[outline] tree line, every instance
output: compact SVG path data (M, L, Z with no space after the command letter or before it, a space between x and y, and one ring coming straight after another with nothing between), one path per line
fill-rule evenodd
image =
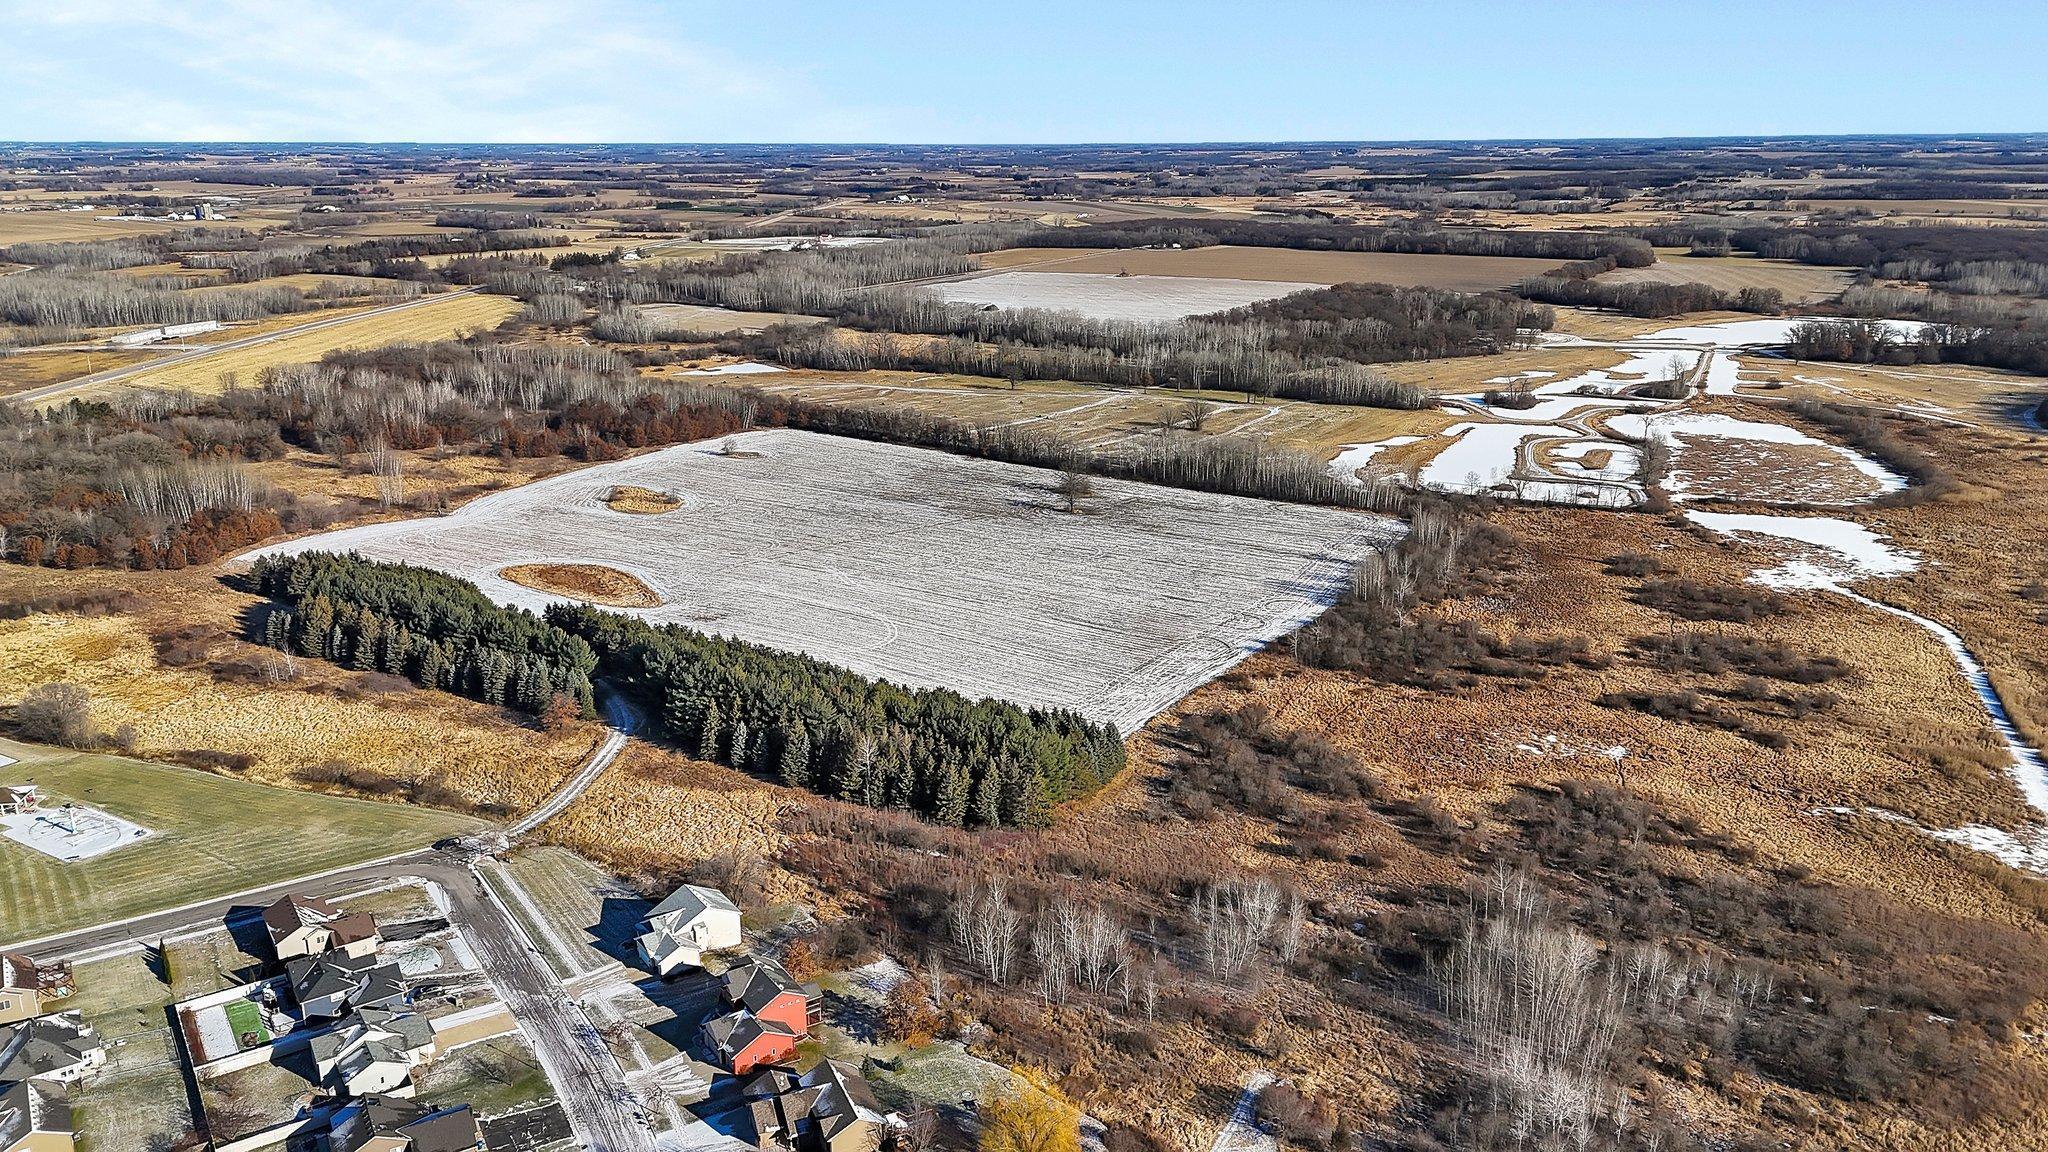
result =
M1553 272L1522 280L1514 290L1525 298L1550 304L1611 309L1627 315L1646 318L1664 317L1699 311L1726 310L1773 314L1783 311L1783 296L1779 289L1750 286L1731 293L1699 283L1634 282L1630 283L1601 282L1596 277L1619 266L1610 257L1568 264Z
M1049 228L1032 231L1019 240L1017 247L1122 248L1177 245L1184 248L1218 245L1234 245L1312 250L1499 256L1580 260L1612 257L1623 267L1646 267L1655 262L1653 247L1637 237L1604 233L1515 229L1445 228L1426 225L1362 225L1331 221L1202 220L1198 222L1168 218L1105 222L1082 228Z
M1114 725L1095 723L1071 711L1031 709L996 700L973 701L951 690L904 688L804 656L582 606L550 606L545 623L589 643L604 677L651 706L672 738L704 759L861 804L908 809L935 822L952 826L1036 826L1048 823L1053 805L1092 793L1124 768L1124 749Z
M356 555L310 554L259 558L247 576L254 591L284 604L264 616L260 638L273 648L362 670L404 676L416 683L533 714L542 713L558 696L569 699L585 716L594 712L590 676L598 661L588 644L524 610L497 605L469 583L424 568L368 561Z
M1860 320L1816 320L1793 325L1787 336L1787 351L1794 359L1903 365L1915 364L1954 363L2011 370L2037 375L2048 375L2048 334L2015 325L1970 326L1951 324L1927 324L1915 338L1903 337L1882 323Z

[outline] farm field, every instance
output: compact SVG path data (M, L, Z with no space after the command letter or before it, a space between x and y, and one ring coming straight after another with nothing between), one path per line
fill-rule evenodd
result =
M138 350L129 351L52 349L48 350L31 349L0 355L0 394L35 388L118 367L142 363L162 355L160 351Z
M1168 321L1242 306L1324 286L1316 283L1173 276L1128 276L1064 272L1005 272L930 285L925 290L948 302L994 306L1005 309L1040 309L1072 311L1101 320Z
M476 826L467 818L420 808L304 794L146 762L0 741L0 751L20 761L3 770L9 779L33 780L52 798L86 802L153 830L155 836L92 860L66 864L0 841L0 862L10 882L0 888L0 938L18 940L139 914L400 852Z
M95 241L168 232L193 226L194 221L99 221L95 216L109 213L54 211L0 212L0 245L35 242L64 242Z
M815 324L824 322L823 318L797 314L765 312L748 312L712 306L681 304L651 304L639 306L639 312L666 330L686 333L693 336L714 336L734 332L755 333L775 324Z
M1466 291L1489 291L1559 267L1560 261L1512 257L1301 250L1222 245L1187 249L1081 250L1054 248L1008 249L978 257L986 267L1001 269L1050 261L1063 272L1142 276L1174 276L1322 284L1371 282Z
M1618 268L1599 276L1602 283L1697 283L1729 294L1750 287L1780 290L1787 304L1812 303L1834 297L1853 282L1854 270L1823 267L1786 261L1737 256L1717 257L1691 257L1675 251L1660 251L1656 263L1646 268Z
M808 654L897 682L1079 711L1130 729L1326 604L1356 559L1398 538L1396 523L1377 516L1106 481L1080 514L1062 509L1052 472L780 429L743 434L729 457L712 444L688 444L483 497L446 518L368 525L273 546L251 555L354 550L374 559L425 564L472 580L496 600L537 609L556 599L503 579L500 569L518 563L594 563L630 573L661 595L665 604L635 614ZM666 491L684 500L679 511L656 516L614 512L603 501L621 483Z
M266 367L313 362L332 351L352 347L376 347L395 343L447 339L462 333L492 328L516 312L519 304L506 298L477 294L436 297L397 312L360 314L320 328L249 347L230 349L85 388L67 395L90 395L118 389L143 387L204 392L224 390L228 377L252 384ZM311 323L323 319L319 314L294 316L299 323Z

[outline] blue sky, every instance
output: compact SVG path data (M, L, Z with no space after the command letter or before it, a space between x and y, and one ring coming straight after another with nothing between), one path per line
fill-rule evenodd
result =
M0 139L1014 143L1628 136L2048 130L2048 13L2035 3L1698 3L1222 2L811 0L357 0L351 3L242 0L0 0Z

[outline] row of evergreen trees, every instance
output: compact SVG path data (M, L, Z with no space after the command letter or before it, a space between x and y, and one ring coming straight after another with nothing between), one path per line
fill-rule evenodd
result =
M597 658L585 642L549 626L528 611L498 606L467 582L419 567L371 562L357 555L311 554L259 559L250 573L258 591L288 605L271 611L262 621L263 640L275 648L363 670L402 675L420 684L538 715L559 695L574 701L586 715L593 710L591 679Z
M429 569L370 561L356 555L310 554L257 560L250 575L256 590L283 603L263 618L263 639L280 649L360 669L406 676L415 683L538 714L559 694L591 711L591 676L598 673L651 706L675 741L706 759L860 804L902 808L952 826L1034 826L1048 823L1053 805L1091 793L1123 769L1125 753L1117 730L1067 711L1028 710L999 700L972 701L953 691L904 688L807 657L587 607L552 606L543 617L493 603L471 583Z
M811 658L581 606L549 607L546 621L591 643L606 677L656 708L671 736L700 757L857 803L909 809L939 823L956 826L1041 825L1049 821L1052 805L1091 793L1123 768L1124 748L1114 725L1093 723L1070 711L1029 710L999 700L972 701L953 691L907 689Z

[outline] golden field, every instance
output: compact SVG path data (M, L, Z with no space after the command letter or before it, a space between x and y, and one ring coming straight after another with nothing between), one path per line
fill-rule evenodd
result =
M1597 278L1604 283L1698 283L1728 294L1752 287L1779 290L1787 304L1810 303L1834 297L1851 284L1856 271L1745 256L1693 257L1676 250L1659 250L1657 263L1647 268L1618 268Z
M365 309L351 309L355 316L308 331L281 336L262 344L205 355L156 370L148 370L82 390L82 394L98 394L117 389L143 387L206 392L222 391L231 379L252 385L266 367L315 362L332 351L407 342L440 340L492 328L519 311L516 300L476 293L432 298L399 311L371 314ZM331 313L272 318L284 330L335 319ZM248 333L231 329L224 339L239 339Z

